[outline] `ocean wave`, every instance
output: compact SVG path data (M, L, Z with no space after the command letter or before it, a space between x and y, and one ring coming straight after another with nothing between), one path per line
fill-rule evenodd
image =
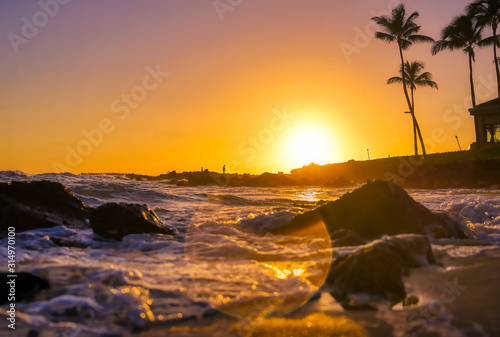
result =
M267 214L263 214L250 218L244 219L238 222L236 226L244 230L250 231L260 235L265 235L265 234L285 227L289 225L291 221L296 215L296 213L286 212L277 212L279 213Z
M259 205L262 203L253 201L254 200L247 199L243 197L230 194L210 194L206 195L206 197L207 202L219 203L227 205L234 205L241 206L245 205L248 206L255 205Z
M329 238L311 235L276 235L271 233L287 227L297 214L341 195L346 190L315 188L251 188L185 187L173 186L165 182L139 181L120 176L57 174L29 175L14 171L1 171L0 177L2 181L48 179L61 182L88 205L97 206L105 202L131 202L147 204L158 212L168 227L176 230L176 237L154 234L134 234L125 236L122 241L102 239L93 234L91 228L77 229L61 226L16 233L16 261L23 270L47 279L52 286L52 290L41 293L32 303L19 302L19 318L25 316L28 326L47 335L56 335L70 325L70 334L82 330L87 334L120 335L166 323L176 323L186 318L202 317L215 308L233 315L232 309L272 301L272 308L259 314L291 310L302 304L318 287L333 258L351 254L374 243L356 247L329 248ZM478 239L455 240L433 240L432 247L437 258L443 261L483 257L498 249L500 242L500 201L497 194L489 191L411 190L412 196L434 211L450 213L461 217L476 228ZM7 260L8 256L6 237L0 241L0 258ZM81 309L87 313L95 313L93 320L78 315ZM295 299L294 305L284 309L288 299Z
M24 180L28 179L28 175L21 171L13 170L9 170L5 171L0 171L0 182L9 182L13 180Z

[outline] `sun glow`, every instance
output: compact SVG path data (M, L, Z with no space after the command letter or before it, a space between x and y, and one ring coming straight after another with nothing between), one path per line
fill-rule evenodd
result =
M324 164L335 162L335 155L334 142L331 136L323 127L314 125L303 125L291 132L288 137L285 143L286 149L286 161L293 168L297 168L311 163Z

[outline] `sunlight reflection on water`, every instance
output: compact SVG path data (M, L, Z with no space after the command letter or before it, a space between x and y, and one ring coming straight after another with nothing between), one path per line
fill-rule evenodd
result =
M241 237L235 241L245 241L245 246L256 247L248 250L237 244L232 247L226 243L227 238L207 238L214 233L207 232L209 224L194 226L187 232L185 250L186 260L193 273L190 286L192 292L208 301L213 307L229 315L247 319L252 318L263 317L270 313L277 314L287 314L302 305L319 289L326 279L332 257L331 244L324 223L320 221L289 237L278 235L255 236L248 233L240 233ZM277 239L284 240L282 248L276 246ZM209 246L199 244L203 239L210 242ZM221 250L227 250L223 257L219 255Z

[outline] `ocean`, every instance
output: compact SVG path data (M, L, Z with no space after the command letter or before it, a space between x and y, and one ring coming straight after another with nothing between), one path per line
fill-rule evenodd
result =
M435 190L413 189L406 190L414 199L433 211L445 212L462 219L475 232L475 238L463 240L451 239L432 240L432 249L440 265L417 268L404 280L406 288L421 300L411 311L397 305L391 308L381 303L376 312L353 312L344 310L329 294L321 290L332 259L355 252L360 246L332 248L327 232L319 230L295 236L269 234L269 229L285 226L295 215L340 197L354 188L298 187L259 188L251 187L180 187L165 181L136 181L125 176L56 174L27 175L16 171L0 172L0 182L48 180L60 182L88 206L96 207L107 202L118 202L147 204L167 226L175 231L175 236L156 234L132 234L119 241L102 239L94 235L91 228L79 229L61 226L16 233L16 270L29 272L49 280L51 289L31 302L17 302L17 330L8 329L5 317L0 325L0 334L9 336L78 336L265 336L266 326L305 321L306 327L327 317L345 318L371 336L493 336L500 330L498 302L500 298L499 258L500 254L500 191L491 189L449 189ZM7 238L0 240L0 261L8 261ZM78 244L73 247L59 247L48 238L66 239ZM454 286L455 300L443 299L443 290ZM303 330L298 336L324 336L316 332L309 334ZM4 272L8 269L5 262L0 268Z

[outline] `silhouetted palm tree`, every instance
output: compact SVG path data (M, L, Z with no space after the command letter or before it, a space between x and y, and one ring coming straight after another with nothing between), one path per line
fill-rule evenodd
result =
M500 0L478 0L467 6L468 13L473 16L481 27L491 26L493 35L480 41L480 45L492 45L493 47L494 58L497 81L497 87L499 98L500 96L500 75L499 62L496 48L500 46L500 38L497 34L497 29L500 22Z
M382 27L384 31L375 33L375 38L388 42L397 42L401 61L401 72L404 73L404 63L403 50L408 49L413 43L420 42L435 42L432 38L422 35L417 34L420 30L421 27L413 21L419 17L419 12L414 12L407 17L404 3L392 10L392 12L390 16L373 17L372 20ZM402 79L403 89L413 122L419 136L423 154L426 155L425 147L418 123L416 121L411 102L407 89L406 80L403 75ZM415 146L415 154L418 155L418 146Z
M395 84L393 83L403 84L403 78L406 85L410 90L411 102L412 109L415 113L414 92L418 86L423 87L427 86L429 87L438 89L437 83L432 80L432 74L428 72L420 73L424 68L424 63L418 61L414 61L410 63L407 61L404 66L404 74L400 77L392 77L387 80L387 84ZM417 133L416 131L418 123L415 116L414 131L414 144L417 148Z
M475 60L475 53L474 49L482 39L481 34L482 29L478 22L475 22L470 15L461 15L454 18L451 24L445 27L442 32L442 39L435 43L432 48L432 54L434 55L441 51L449 49L450 50L462 49L468 56L469 62L471 96L473 107L477 106L476 105L472 64Z

